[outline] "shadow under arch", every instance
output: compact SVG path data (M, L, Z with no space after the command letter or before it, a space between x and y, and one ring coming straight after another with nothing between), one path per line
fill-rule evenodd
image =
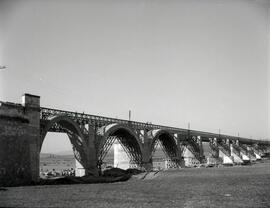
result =
M176 166L178 166L180 165L179 156L178 156L180 151L177 146L174 136L165 130L159 129L155 129L157 130L150 130L148 133L148 137L153 139L150 146L151 156L154 154L157 143L158 143L159 140L161 144L164 152Z
M137 134L132 129L127 126L115 123L114 124L110 124L106 126L101 127L99 132L102 137L102 138L99 145L98 156L99 165L101 165L103 160L111 147L116 140L120 143L124 150L126 152L132 163L136 164L137 166L141 166L142 158L142 145Z
M86 149L87 147L85 139L81 129L77 123L66 115L56 115L58 116L53 116L49 118L48 119L44 125L42 125L41 130L39 149L39 154L41 151L41 149L46 136L48 132L53 132L66 133L72 145L72 147L76 160L80 162L83 167L85 167L85 164L87 160Z

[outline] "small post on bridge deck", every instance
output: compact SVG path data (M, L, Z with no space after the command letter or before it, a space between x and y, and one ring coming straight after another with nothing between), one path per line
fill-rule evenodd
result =
M129 121L131 121L131 110L129 110Z
M188 133L187 137L188 135L188 140L191 138L190 133L190 122L188 122Z

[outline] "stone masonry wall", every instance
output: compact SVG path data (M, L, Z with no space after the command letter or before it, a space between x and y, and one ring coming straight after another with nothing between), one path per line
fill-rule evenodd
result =
M8 186L28 184L32 182L38 180L39 168L39 154L38 150L39 134L39 108L32 106L27 106L27 104L24 106L19 104L5 103L2 102L0 106L0 186Z

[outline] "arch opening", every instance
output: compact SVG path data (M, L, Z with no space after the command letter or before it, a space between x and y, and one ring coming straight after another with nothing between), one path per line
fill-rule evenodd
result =
M164 169L175 168L179 167L180 163L178 155L178 150L177 145L173 136L166 132L162 132L154 137L151 147L151 155L153 163L153 168L156 169ZM162 155L161 151L162 152L164 153Z
M142 155L140 146L136 137L129 129L119 127L112 131L107 134L106 135L102 144L99 150L98 161L100 170L105 169L109 166L116 167L124 169L133 168L139 168L141 165ZM109 154L109 159L108 157Z
M79 126L75 122L68 118L61 116L50 119L46 124L42 126L40 148L40 178L47 178L63 176L84 176L84 165L86 161L86 155L84 150L85 146L84 139Z

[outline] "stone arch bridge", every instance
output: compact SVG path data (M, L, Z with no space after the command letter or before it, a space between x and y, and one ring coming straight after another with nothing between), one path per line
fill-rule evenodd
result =
M118 140L133 163L139 167L148 170L152 170L152 157L158 142L160 143L166 155L176 167L184 167L183 150L187 149L202 163L205 159L202 146L202 142L208 142L210 147L213 158L218 158L221 156L230 158L235 157L238 162L244 159L258 158L263 154L270 152L270 141L255 140L220 134L158 125L92 115L87 114L40 107L40 97L28 94L24 94L22 98L22 104L17 104L6 102L1 102L0 111L0 185L4 184L8 181L12 181L16 184L26 183L39 180L39 155L44 140L48 132L61 132L67 134L73 147L75 157L82 165L88 175L98 175L101 164L108 151L115 140Z

